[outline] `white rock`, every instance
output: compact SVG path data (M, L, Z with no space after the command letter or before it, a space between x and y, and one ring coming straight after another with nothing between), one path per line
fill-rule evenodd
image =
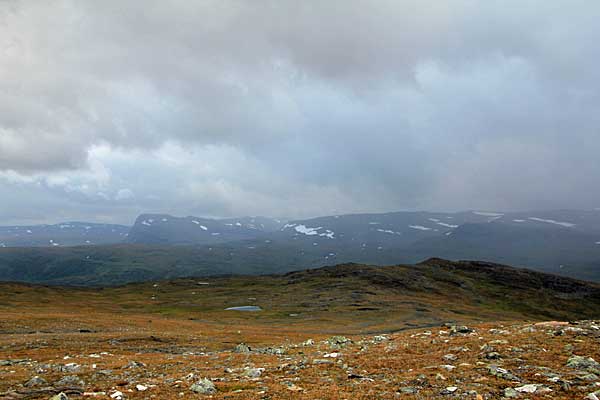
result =
M537 389L537 385L533 384L528 384L523 386L515 388L516 391L522 393L535 393Z
M110 395L110 397L116 400L123 400L124 396L124 394L123 393L119 391L116 391Z

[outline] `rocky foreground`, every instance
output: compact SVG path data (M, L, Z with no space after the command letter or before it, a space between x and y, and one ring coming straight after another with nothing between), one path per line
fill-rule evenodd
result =
M451 399L455 398L474 399L600 399L600 346L600 321L578 321L573 322L509 323L502 324L446 325L391 334L352 337L338 336L317 336L258 347L234 342L226 349L197 348L193 345L157 335L124 339L128 335L107 337L84 331L66 338L41 332L4 336L0 353L0 399L47 399L60 400L86 398L139 399L211 398L216 399Z

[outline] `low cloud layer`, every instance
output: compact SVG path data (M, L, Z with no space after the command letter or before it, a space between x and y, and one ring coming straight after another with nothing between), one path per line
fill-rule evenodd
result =
M595 39L600 36L600 5L587 1L514 1L478 3L462 0L444 2L331 0L326 2L266 1L66 1L37 2L9 0L0 4L0 224L81 219L130 223L139 212L154 211L211 216L259 214L293 218L334 213L412 209L489 209L600 208L600 68L600 49Z

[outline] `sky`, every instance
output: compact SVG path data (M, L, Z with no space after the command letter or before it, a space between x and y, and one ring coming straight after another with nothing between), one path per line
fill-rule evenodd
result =
M265 0L141 1L101 0L0 0L0 225L79 220L130 224L142 211L216 217L255 215L294 218L345 213L408 210L525 210L600 207L600 2L576 0L431 1L415 0Z

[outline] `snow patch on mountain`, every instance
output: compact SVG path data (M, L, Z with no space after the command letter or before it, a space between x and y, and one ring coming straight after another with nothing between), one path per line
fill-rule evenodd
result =
M473 211L472 213L478 215L483 216L496 217L500 217L504 216L504 213L490 212Z
M449 224L441 222L437 222L437 225L443 226L449 228L456 228L460 225L458 225Z
M311 228L313 227L308 227L304 225L301 224L299 225L294 226L294 230L299 233L301 233L309 236L313 236L317 235L322 237L326 237L330 239L334 239L334 237L335 233L332 231L327 229L323 232L318 232L323 229L323 227Z
M432 228L425 227L420 225L409 225L410 228L418 230L427 231L432 230Z
M396 232L391 230L377 229L378 232L389 234L396 235L401 235L401 232Z
M318 232L316 232L320 229L322 229L322 227L315 228L311 228L307 227L304 225L298 225L294 227L294 228L296 232L311 236L314 235L318 235Z
M527 219L534 221L548 223L557 225L565 227L572 227L576 226L576 224L568 222L562 222L550 219L545 219L534 217L530 217Z

